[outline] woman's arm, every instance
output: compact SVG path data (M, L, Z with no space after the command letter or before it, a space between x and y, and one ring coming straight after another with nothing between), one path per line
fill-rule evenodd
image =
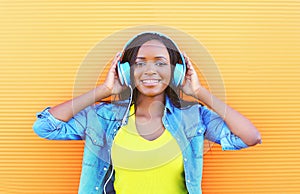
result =
M94 126L99 122L92 107L89 106L96 102L113 94L117 94L122 91L123 87L120 85L116 71L116 66L118 62L119 58L119 52L114 59L112 63L109 71L106 78L105 82L101 85L90 91L75 98L60 104L53 107L52 108L48 107L41 112L37 113L37 119L33 125L33 129L37 135L43 138L57 140L77 140L84 139L86 134L85 131L88 126L86 125L93 123ZM88 116L90 118L87 120Z
M49 112L56 118L62 121L67 121L70 119L79 112L88 106L94 104L94 103L112 95L113 94L117 94L121 92L123 88L119 82L117 74L116 69L117 64L120 59L120 52L118 52L113 61L107 75L105 82L101 85L98 86L94 89L90 91L72 99L55 106L50 109Z
M109 90L104 84L100 85L94 89L86 93L67 101L57 105L51 108L49 111L55 118L65 122L69 121L72 117L85 108L90 105L94 104L95 102L110 96Z
M197 91L195 93L194 97L201 101L211 108L219 115L223 118L232 133L233 133L242 139L244 143L245 143L249 146L251 146L256 145L256 144L261 142L261 138L260 134L254 125L245 117L237 111L232 108L223 102L213 95L206 89L203 87L199 87Z
M182 88L183 92L188 95L192 96L204 103L224 119L231 132L241 138L243 142L250 146L256 145L256 144L261 142L261 137L259 132L253 124L245 117L237 111L232 108L223 102L213 95L206 89L200 84L197 74L192 65L188 57L184 54L186 60L187 68L187 72L185 78L185 82Z

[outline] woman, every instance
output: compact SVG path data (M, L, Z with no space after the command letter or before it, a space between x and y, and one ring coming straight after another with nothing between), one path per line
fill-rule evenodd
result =
M168 37L162 34L154 32L145 32L138 35L128 42L122 52L117 53L112 63L104 83L89 92L51 108L49 107L37 114L37 120L33 127L36 133L41 137L49 139L85 139L85 144L79 193L189 193L193 194L202 193L201 188L203 156L203 142L205 138L222 145L223 150L235 150L255 145L261 141L260 135L258 131L249 120L214 96L201 85L191 62L186 55L181 53L175 43ZM180 98L180 92L193 97L207 105L210 109L198 103L186 102ZM95 103L112 95L120 95L119 100L110 102ZM126 80L124 74L128 74L130 78ZM123 69L127 64L129 69Z

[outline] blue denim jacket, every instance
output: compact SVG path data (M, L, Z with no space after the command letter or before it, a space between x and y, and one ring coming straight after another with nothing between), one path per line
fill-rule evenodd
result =
M122 101L114 103L102 103L87 107L67 122L60 121L52 116L48 111L50 106L41 112L37 113L37 119L34 124L33 128L36 134L43 138L55 140L85 140L84 154L83 156L81 178L78 193L87 194L102 194L105 186L106 193L114 193L113 186L114 175L112 170L111 159L111 149L114 138L120 127L128 105L128 101ZM180 147L184 161L185 182L189 194L202 194L201 185L203 161L203 145L205 139L221 144L223 150L235 150L247 147L247 145L238 137L231 132L221 117L211 110L204 106L198 104L185 108L180 109L175 107L167 97L162 121L165 127L177 141Z

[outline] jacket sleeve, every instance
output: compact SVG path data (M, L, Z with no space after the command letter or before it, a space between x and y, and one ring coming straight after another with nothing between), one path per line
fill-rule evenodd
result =
M239 137L232 133L228 127L225 122L218 114L204 106L201 106L201 115L203 123L204 124L206 129L205 132L205 138L211 141L219 144L222 146L222 150L237 150L248 147Z
M67 122L62 121L55 118L49 111L50 107L46 107L43 111L37 113L36 115L37 119L33 125L33 129L36 134L42 138L54 140L78 140L85 139L85 131L87 120L87 112L90 107L88 107L78 113Z

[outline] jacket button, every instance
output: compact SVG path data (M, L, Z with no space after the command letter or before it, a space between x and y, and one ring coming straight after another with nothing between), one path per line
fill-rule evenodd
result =
M99 190L99 187L95 187L95 190Z
M94 142L95 143L98 141L95 139Z

